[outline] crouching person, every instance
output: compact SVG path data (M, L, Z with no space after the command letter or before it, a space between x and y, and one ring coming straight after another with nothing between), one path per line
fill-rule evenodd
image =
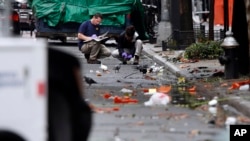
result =
M128 61L133 58L134 58L134 62L133 63L134 65L138 65L139 63L139 59L143 48L142 43L143 42L139 39L138 38L138 34L135 30L135 27L132 25L131 25L127 27L125 31L121 33L117 40L117 45L118 43L117 49L112 52L112 56L122 61L124 63L122 64L127 64L127 60Z
M103 58L108 57L111 55L111 51L103 44L106 40L103 40L99 42L91 40L100 36L100 24L102 20L102 14L98 13L95 13L91 19L86 21L81 24L78 30L78 46L80 51L84 54L88 64L101 64L101 61L97 60Z

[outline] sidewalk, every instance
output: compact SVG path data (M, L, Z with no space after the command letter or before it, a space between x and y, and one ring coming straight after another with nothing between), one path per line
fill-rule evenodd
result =
M207 72L209 73L204 72L200 73L192 73L198 69L196 68L206 68L206 70L210 70L215 72L224 72L224 66L221 66L218 60L199 60L198 62L192 63L176 63L172 61L171 62L171 58L175 58L176 57L184 51L162 51L162 47L155 47L155 44L153 44L145 43L144 46L143 51L147 56L151 58L156 62L164 66L171 72L178 76L183 76L186 78L203 78L208 77L216 73ZM226 90L223 94L222 92L223 97L227 98L229 100L226 100L225 104L227 104L231 106L237 110L237 111L246 116L250 117L250 92L248 91L233 90L230 94L226 93ZM241 80L239 79L236 79L232 80L226 80L229 82L237 82ZM231 85L226 86L230 88Z

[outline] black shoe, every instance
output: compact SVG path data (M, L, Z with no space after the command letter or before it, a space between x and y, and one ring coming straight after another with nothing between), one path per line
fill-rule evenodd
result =
M135 55L135 57L133 65L138 65L139 63L139 56Z
M101 61L97 60L87 60L87 63L90 64L101 64Z
M137 61L133 62L133 65L139 65L139 62L135 62Z
M127 61L123 61L122 64L125 65L127 64Z
M88 61L90 57L90 54L84 54L85 57Z

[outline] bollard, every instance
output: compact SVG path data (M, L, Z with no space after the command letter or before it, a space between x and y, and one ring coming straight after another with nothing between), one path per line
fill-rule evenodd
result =
M165 44L168 44L164 41L162 41L162 51L166 51L167 49L167 45Z

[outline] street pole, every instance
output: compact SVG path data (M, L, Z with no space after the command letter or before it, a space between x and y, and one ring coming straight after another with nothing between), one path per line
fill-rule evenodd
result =
M214 40L214 6L215 0L210 0L210 5L209 3L210 7L209 12L210 10L209 15L209 38L210 40Z
M10 22L9 15L10 17L10 1L8 0L6 1L0 1L0 8L2 9L0 15L0 37L6 37L10 36L10 32L9 28Z
M172 0L161 0L161 20L158 27L157 45L157 46L161 46L163 40L165 40L171 35L172 31L172 27L170 22L169 11L170 1Z
M161 21L169 21L169 9L168 8L169 0L161 0L162 5L161 10Z
M228 32L229 28L229 18L228 5L228 0L224 0L223 2L225 3L223 3L224 7L224 32L225 34L227 30Z

